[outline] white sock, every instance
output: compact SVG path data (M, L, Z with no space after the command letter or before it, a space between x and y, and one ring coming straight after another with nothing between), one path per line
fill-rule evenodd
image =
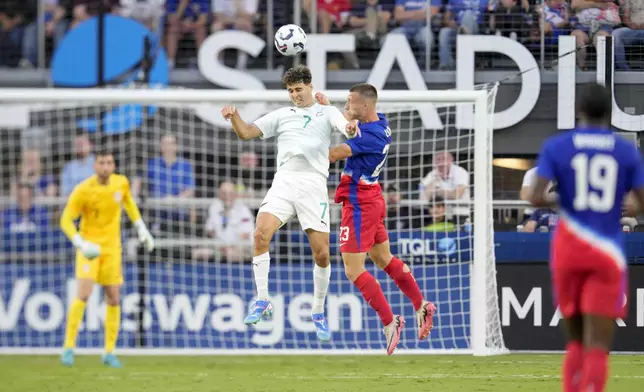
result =
M269 252L267 252L257 256L254 256L252 261L253 267L254 276L257 289L257 293L258 299L263 300L268 300L269 296L268 291L268 279L270 267L270 259Z
M312 310L312 314L324 313L325 301L330 281L331 269L330 265L325 268L320 267L316 264L314 267L313 275L314 277L314 294Z

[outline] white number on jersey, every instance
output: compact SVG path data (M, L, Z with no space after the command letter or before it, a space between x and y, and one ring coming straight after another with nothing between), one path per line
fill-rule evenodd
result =
M598 154L589 159L588 155L584 153L577 153L571 161L571 165L575 172L575 183L576 189L574 203L574 208L579 211L590 210L597 212L608 212L613 208L615 201L616 186L618 167L618 163L612 156L603 154Z
M371 176L375 177L379 176L380 173L385 164L387 159L390 146L388 143L384 148L382 152L383 156L384 155L383 159L378 165L375 169Z

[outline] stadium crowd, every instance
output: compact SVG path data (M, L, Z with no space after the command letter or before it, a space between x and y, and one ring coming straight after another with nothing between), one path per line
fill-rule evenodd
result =
M597 36L612 34L616 39L616 65L618 69L642 68L641 56L644 38L644 2L637 0L366 0L302 0L302 25L308 32L314 22L319 33L351 33L357 36L357 53L347 53L339 57L331 57L329 67L364 68L375 58L383 36L387 34L404 34L412 44L419 64L424 68L427 58L432 59L430 66L447 70L455 68L453 52L456 34L492 34L503 35L519 41L535 53L542 51L555 55L558 35L573 35L579 48L577 63L580 69L588 68L587 52ZM273 37L266 37L267 25L279 26L293 21L293 2L274 1L272 13L267 11L268 1L256 0L5 0L0 5L0 67L32 67L38 65L39 35L44 33L49 54L69 29L98 13L102 1L106 12L138 20L162 38L172 68L195 64L196 51L209 34L228 29L234 29L254 33L270 42ZM239 68L264 66L264 54L250 62L246 53L238 53L235 66ZM44 26L38 25L38 1L43 2ZM480 66L497 67L501 65L484 61ZM315 5L317 22L310 21L314 16L311 10Z

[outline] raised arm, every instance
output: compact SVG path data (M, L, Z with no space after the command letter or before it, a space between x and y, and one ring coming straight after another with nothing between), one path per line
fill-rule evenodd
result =
M349 139L353 138L360 135L359 133L358 120L352 120L350 121L346 119L344 114L340 110L333 106L329 106L329 119L334 129L339 132Z
M262 132L257 125L253 124L249 124L244 121L239 114L236 108L232 106L227 106L222 109L222 115L226 120L230 120L232 124L233 129L237 136L242 140L247 140L255 138L262 136Z

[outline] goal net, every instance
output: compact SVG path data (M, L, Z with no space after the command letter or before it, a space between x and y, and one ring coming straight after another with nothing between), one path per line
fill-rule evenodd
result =
M247 122L289 102L286 92L164 89L0 89L3 233L0 269L0 352L54 352L62 347L67 308L75 294L73 247L58 229L60 212L72 187L91 174L92 151L105 148L116 154L117 171L128 176L142 213L156 240L156 251L147 255L138 246L130 222L123 218L123 253L122 324L117 347L123 352L195 353L320 352L327 353L384 352L385 342L380 321L345 276L338 248L340 206L330 205L332 280L325 307L333 339L327 344L317 341L310 317L313 288L313 261L306 236L295 219L280 229L272 242L269 286L274 310L273 319L248 327L242 322L255 293L251 264L254 217L275 173L276 141L240 141L219 114L223 105L236 105ZM384 272L368 262L367 267L379 281L394 311L409 320L398 349L412 353L450 352L483 355L505 352L498 310L492 219L492 124L496 86L485 86L477 91L381 91L380 108L388 117L394 138L381 182L388 205L387 223L393 253L409 264L426 297L438 306L434 329L428 341L417 341L413 307ZM104 299L98 285L90 298L78 340L78 348L96 352L103 347ZM331 164L328 187L331 196L338 183L343 163ZM343 107L347 91L328 91L331 102ZM337 133L332 144L341 143L344 137Z

